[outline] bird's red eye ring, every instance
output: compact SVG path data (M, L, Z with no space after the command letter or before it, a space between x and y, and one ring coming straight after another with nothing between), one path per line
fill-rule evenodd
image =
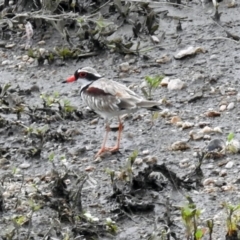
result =
M85 72L80 72L79 75L80 78L85 78L87 75L87 73Z

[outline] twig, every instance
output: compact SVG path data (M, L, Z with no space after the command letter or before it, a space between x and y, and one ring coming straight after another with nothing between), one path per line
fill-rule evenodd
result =
M192 9L193 8L182 4L167 2L159 2L155 1L147 2L144 0L121 0L122 2L126 2L126 1L130 2L143 3L157 4L162 5L162 4L167 5L180 6L186 8Z
M112 1L110 0L108 1L93 11L92 14L93 14L100 10L100 9L104 7Z

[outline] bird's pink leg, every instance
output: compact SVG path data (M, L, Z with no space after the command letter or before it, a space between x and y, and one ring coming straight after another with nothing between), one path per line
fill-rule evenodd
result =
M118 151L120 147L120 142L123 129L123 124L120 119L121 118L117 118L119 119L119 128L118 133L117 142L116 146L113 147L108 149L108 151L113 152Z
M109 151L109 148L105 147L107 139L108 139L108 135L110 131L111 130L109 125L107 121L105 131L106 131L102 146L101 148L95 156L96 157L100 156L103 152Z

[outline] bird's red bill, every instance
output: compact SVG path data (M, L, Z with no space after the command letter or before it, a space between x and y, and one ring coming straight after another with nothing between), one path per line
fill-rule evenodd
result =
M73 75L69 77L68 77L66 81L68 83L76 81L76 79L74 75Z

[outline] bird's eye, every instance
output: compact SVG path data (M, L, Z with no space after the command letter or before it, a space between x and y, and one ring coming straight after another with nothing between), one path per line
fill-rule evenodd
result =
M87 73L85 72L80 72L79 75L80 78L85 78L87 75Z

